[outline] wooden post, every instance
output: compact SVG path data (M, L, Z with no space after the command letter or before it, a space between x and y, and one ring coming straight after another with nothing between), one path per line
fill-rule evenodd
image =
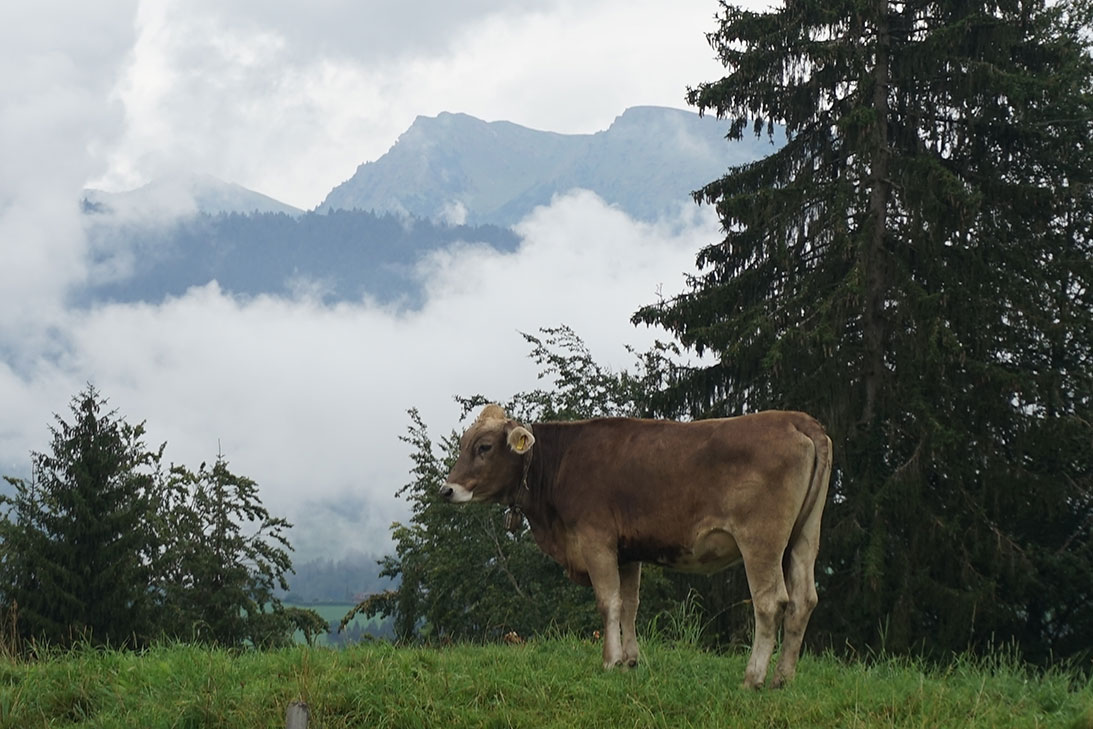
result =
M286 729L307 729L309 717L309 709L307 704L302 701L295 701L289 704L286 713Z

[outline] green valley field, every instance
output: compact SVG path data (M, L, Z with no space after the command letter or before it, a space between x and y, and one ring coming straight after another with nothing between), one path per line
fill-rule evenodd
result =
M384 642L366 643L341 651L300 646L279 651L234 653L183 646L165 646L138 653L87 650L35 661L0 658L0 727L283 727L286 707L294 700L305 700L311 708L311 727L604 727L661 727L669 729L692 727L809 727L839 729L886 727L1093 729L1093 683L1066 672L1030 673L1008 660L977 662L958 660L949 668L929 669L900 659L847 664L829 656L804 656L796 682L786 690L746 692L739 688L745 660L744 653L721 656L654 641L647 643L644 665L632 671L605 673L599 669L599 646L574 638L559 638L512 645L398 648Z

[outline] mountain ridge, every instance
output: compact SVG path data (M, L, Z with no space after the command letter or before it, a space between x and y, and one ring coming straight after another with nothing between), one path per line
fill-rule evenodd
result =
M537 206L549 204L554 196L574 188L589 189L638 220L650 221L676 212L690 201L690 193L723 173L728 167L768 154L771 144L755 139L727 143L728 122L669 107L638 106L628 108L605 130L589 134L564 134L535 130L505 121L486 122L465 114L442 113L435 117L419 116L382 157L360 165L352 177L334 188L316 210L355 209L399 213L456 223L512 225Z
M694 205L690 193L723 174L731 166L750 162L771 152L771 141L751 138L727 143L728 123L686 111L661 107L631 107L618 116L606 130L578 135L538 131L507 121L487 122L466 114L445 112L434 117L419 116L382 157L359 166L353 176L331 190L322 205L307 213L245 188L205 175L179 175L122 194L85 190L82 202L89 245L90 276L73 299L86 306L101 301L157 301L215 281L226 291L244 296L313 294L325 301L358 301L365 297L412 307L421 302L421 283L413 275L417 263L428 255L466 241L480 242L502 252L518 248L521 234L513 225L572 188L586 189L637 221L677 220Z
M136 219L171 219L201 213L213 215L223 213L282 213L295 216L302 215L304 211L267 195L204 173L183 173L158 178L142 186L129 191L111 192L90 188L84 189L81 202L86 213L111 214L128 221Z
M682 109L652 106L627 107L605 130L577 135L532 129L509 121L486 121L458 111L418 117L381 157L359 164L352 176L332 188L312 213L339 210L390 213L449 224L512 226L535 208L574 188L588 189L637 220L649 221L674 214L691 203L691 193L734 166L768 155L782 139L771 141L749 137L727 142L728 122ZM305 211L243 186L205 174L191 173L162 177L134 190L115 192L85 188L81 202L85 212L110 215L121 221L187 218L200 213L211 215L224 213L304 215Z

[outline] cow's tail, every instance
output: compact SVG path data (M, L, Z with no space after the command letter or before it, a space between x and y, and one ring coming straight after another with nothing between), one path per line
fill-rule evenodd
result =
M832 442L819 422L810 417L797 425L798 430L812 441L814 448L814 460L808 488L791 534L790 544L794 543L807 523L814 520L816 523L813 531L818 534L819 523L826 500L832 467L833 453Z

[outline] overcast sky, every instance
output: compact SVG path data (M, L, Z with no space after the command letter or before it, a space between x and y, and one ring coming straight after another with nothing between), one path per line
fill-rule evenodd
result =
M304 299L234 298L213 283L161 303L70 308L66 295L87 278L86 244L75 202L85 186L122 191L174 173L207 173L310 210L361 164L384 154L417 116L451 111L568 134L603 130L626 108L642 104L685 108L685 88L721 75L703 35L715 28L716 0L395 1L310 0L306 3L234 0L37 2L0 5L0 453L0 474L26 475L30 451L48 447L51 413L68 414L68 401L90 380L130 422L147 421L150 445L167 440L167 459L195 467L222 448L236 472L258 480L267 506L301 525L292 539L305 558L328 551L386 549L390 520L405 517L405 505L392 498L411 466L398 436L406 431L406 408L418 406L438 435L457 424L452 395L481 393L500 399L535 386L535 370L519 332L567 323L586 339L597 359L618 367L632 364L624 345L645 346L661 333L631 327L628 316L639 306L680 290L698 249L718 236L709 213L684 208L677 219L641 225L587 193L574 192L535 212L518 227L525 243L506 256L475 246L427 260L418 270L428 295L421 311L394 311L365 302L334 306Z
M489 121L506 120L534 128L565 133L591 133L605 128L626 107L646 103L684 108L685 87L717 76L719 69L705 40L718 6L714 0L561 0L381 1L321 0L305 3L228 0L118 4L112 24L94 10L70 11L86 15L98 40L89 44L86 22L72 22L73 40L58 37L57 43L75 49L72 59L109 90L99 102L110 123L94 141L96 186L126 190L172 170L195 167L307 210L315 207L332 187L350 177L358 164L381 156L417 116L457 110ZM67 26L68 7L42 16Z

